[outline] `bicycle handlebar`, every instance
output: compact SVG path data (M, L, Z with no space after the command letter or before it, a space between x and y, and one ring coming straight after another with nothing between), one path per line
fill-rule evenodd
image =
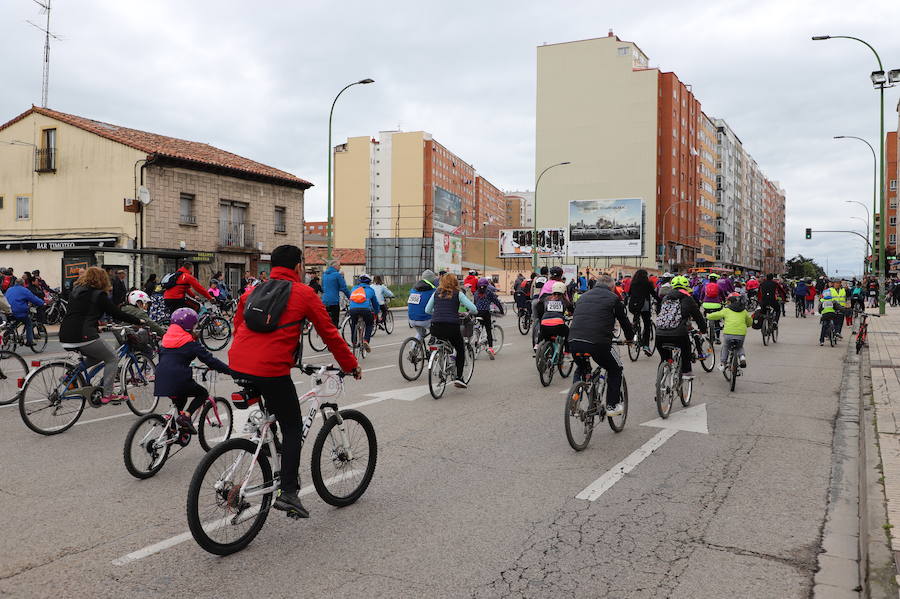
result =
M333 365L324 365L324 366L309 364L302 364L298 366L301 371L308 376L312 376L316 374L335 373L341 378L347 377L349 373L344 372L341 368L336 367Z

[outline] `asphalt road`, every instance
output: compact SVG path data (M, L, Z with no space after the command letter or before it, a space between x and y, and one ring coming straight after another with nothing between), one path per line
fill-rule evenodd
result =
M469 390L451 389L437 402L427 394L426 378L408 384L396 368L399 345L409 330L400 325L391 337L375 337L363 381L349 381L341 405L376 400L360 408L372 419L378 435L378 465L370 488L356 504L340 510L326 505L313 492L304 498L312 518L295 522L274 511L256 540L244 552L224 558L205 553L187 533L185 502L188 481L203 452L196 442L170 460L155 478L136 481L123 468L122 446L133 417L124 407L87 408L79 424L60 436L43 437L26 430L15 407L0 407L0 515L0 596L21 597L523 597L807 597L811 586L824 518L831 460L831 441L844 349L817 346L817 320L784 318L778 345L763 348L758 330L750 333L747 343L749 366L733 394L718 371L698 374L689 414L677 403L668 425L691 429L676 431L640 425L658 419L652 393L657 358L625 359L630 396L628 423L622 434L600 425L586 451L577 454L567 444L563 427L563 401L568 382L557 377L549 388L540 387L527 339L518 334L511 316L503 320L507 344L494 362L479 359ZM634 468L593 501L575 497L623 460ZM639 463L629 457L662 432L666 442ZM309 485L309 443L303 454L302 485ZM224 396L233 389L227 380L215 391Z

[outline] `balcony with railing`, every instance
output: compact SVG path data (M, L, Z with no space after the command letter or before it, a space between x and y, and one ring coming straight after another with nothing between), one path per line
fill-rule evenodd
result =
M35 148L35 172L55 172L57 156L56 148Z
M220 222L220 229L219 246L222 248L245 249L256 249L255 230L255 225L246 223L224 222Z
M196 216L192 214L181 214L180 217L179 224L189 226L196 226L197 224Z
M286 224L284 223L275 223L274 228L274 232L277 233L286 233Z

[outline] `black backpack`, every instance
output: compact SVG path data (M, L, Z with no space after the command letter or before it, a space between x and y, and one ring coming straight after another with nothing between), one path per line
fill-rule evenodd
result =
M174 288L177 284L181 274L183 274L179 271L166 274L160 281L160 285L163 289L168 290Z
M246 301L243 314L244 320L249 329L256 332L266 333L300 324L303 320L298 320L278 326L281 315L288 303L292 290L292 282L284 280L271 279L257 286L251 293Z

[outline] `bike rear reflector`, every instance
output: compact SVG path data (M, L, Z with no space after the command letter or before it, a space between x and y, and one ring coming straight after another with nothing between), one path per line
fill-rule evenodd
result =
M437 346L429 346L429 350L432 351L436 351L438 349Z
M18 378L17 381L17 387L21 389L23 387L25 379L23 378Z
M31 362L31 366L34 367L39 367L41 364L42 363L38 360L34 360Z

